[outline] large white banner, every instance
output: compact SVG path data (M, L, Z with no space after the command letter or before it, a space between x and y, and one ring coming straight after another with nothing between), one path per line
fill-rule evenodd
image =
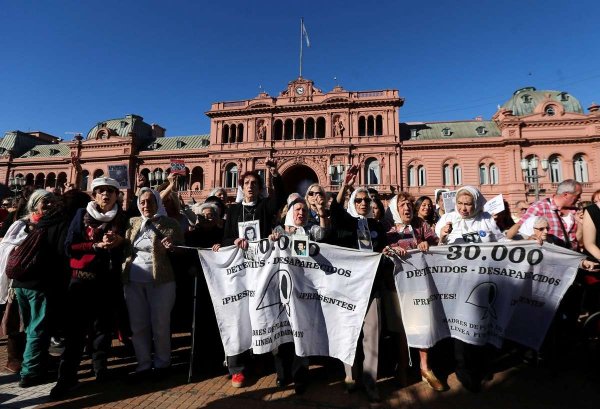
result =
M585 257L578 253L550 244L538 245L534 240L497 243L455 245L431 247L428 253L413 251L403 260L396 258L395 280L401 307L403 321L409 345L413 347L425 348L433 346L439 340L450 336L475 345L491 344L500 347L504 337L538 350L542 343L560 301L575 277L579 263Z
M376 270L382 255L378 253L367 253L319 243L309 243L309 257L296 258L291 255L292 241L284 235L276 243L266 239L251 244L247 252L234 247L221 248L217 254L208 249L198 251L212 300L226 354L235 355L250 349L257 354L266 353L286 342L294 342L297 356L331 356L352 365Z

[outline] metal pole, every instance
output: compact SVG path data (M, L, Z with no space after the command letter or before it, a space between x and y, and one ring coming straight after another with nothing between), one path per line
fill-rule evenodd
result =
M197 298L197 294L198 278L197 274L194 278L193 306L192 326L191 331L191 343L190 358L188 376L188 383L190 383L193 375L193 368L195 343L196 325L196 318Z
M299 75L300 79L302 76L302 67L303 47L303 43L302 45L303 39L303 18L301 18L300 35L300 56Z

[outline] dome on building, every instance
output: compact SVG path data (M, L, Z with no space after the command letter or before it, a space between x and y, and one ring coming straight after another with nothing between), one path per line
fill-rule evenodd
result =
M510 100L503 104L502 107L512 111L514 116L523 116L532 114L537 105L543 101L549 94L551 99L561 104L564 108L565 112L584 113L583 109L578 99L567 92L563 91L549 90L537 90L533 87L524 87L514 92Z

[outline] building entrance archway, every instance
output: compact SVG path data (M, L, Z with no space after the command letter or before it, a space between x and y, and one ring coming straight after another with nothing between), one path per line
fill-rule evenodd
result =
M298 164L287 169L282 173L282 179L284 184L286 196L295 192L304 196L307 189L312 183L318 183L319 181L318 177L314 170L307 166Z

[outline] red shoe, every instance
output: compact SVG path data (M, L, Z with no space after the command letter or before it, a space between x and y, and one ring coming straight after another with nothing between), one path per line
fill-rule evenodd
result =
M243 373L235 373L237 374L233 374L231 380L232 387L236 388L240 388L244 386L245 380Z

